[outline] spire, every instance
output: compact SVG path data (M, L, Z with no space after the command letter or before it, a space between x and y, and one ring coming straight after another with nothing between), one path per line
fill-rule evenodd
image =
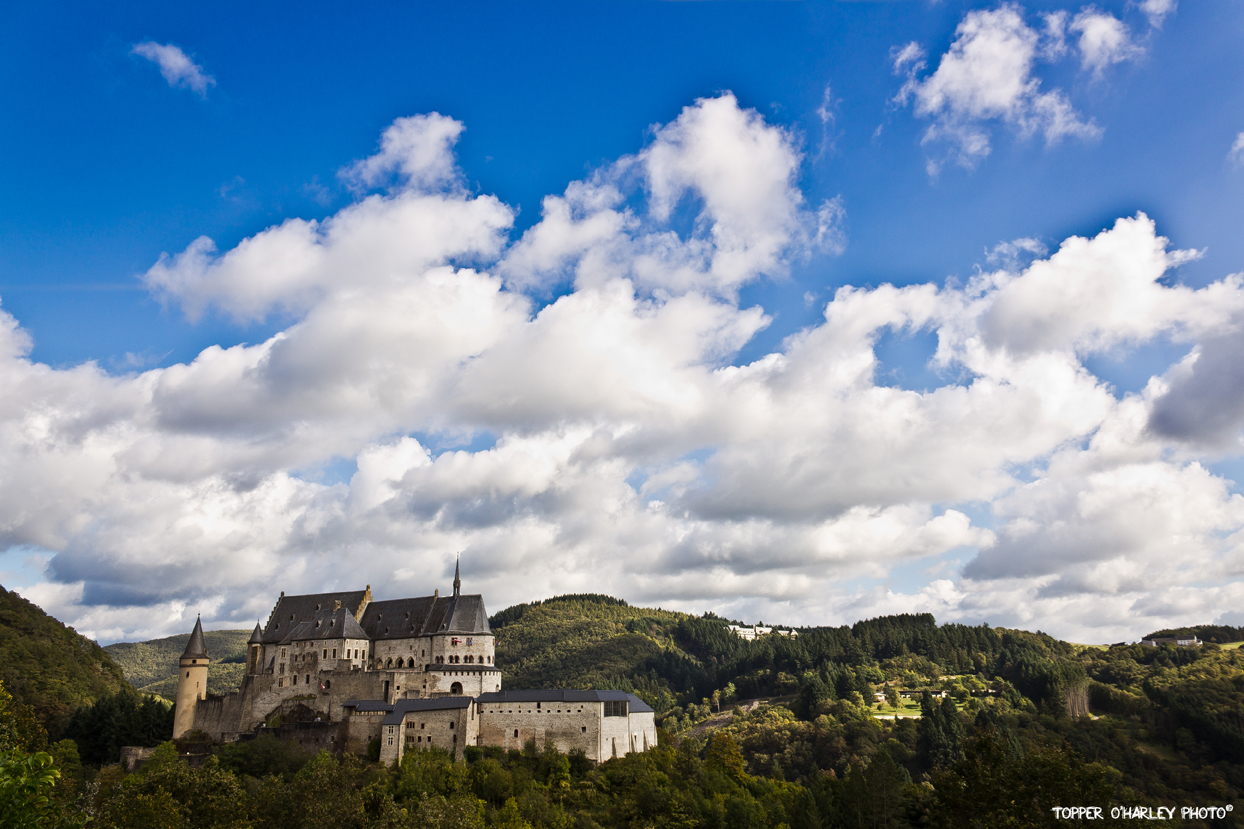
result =
M456 559L455 570L455 575L453 583L453 593L454 597L458 597L460 594L461 583L460 576L460 561Z
M207 659L208 655L204 635L201 624L201 618L197 618L196 623L189 640L185 651L182 655L181 659Z
M248 642L248 645L262 644L262 630L260 625L258 622Z

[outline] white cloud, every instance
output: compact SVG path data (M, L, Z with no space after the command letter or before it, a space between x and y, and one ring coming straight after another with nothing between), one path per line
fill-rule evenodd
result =
M1032 73L1038 55L1060 51L1064 20L1056 16L1046 18L1048 41L1043 47L1040 35L1025 22L1020 6L1005 4L996 9L968 12L955 31L956 38L931 75L918 77L925 65L922 50L912 42L893 55L895 71L908 76L896 100L903 104L912 103L916 114L932 121L924 136L924 144L947 142L953 149L954 160L970 170L992 151L986 124L997 121L1013 128L1023 137L1040 132L1049 145L1068 137L1091 139L1101 134L1099 128L1079 115L1060 90L1041 91L1041 81ZM931 159L930 171L935 173L941 163Z
M686 106L675 121L655 129L653 141L637 155L625 157L595 173L589 180L572 183L562 196L545 197L541 222L527 231L498 267L514 287L545 287L570 277L581 287L625 277L643 289L677 293L701 291L727 297L760 276L781 276L792 258L816 247L837 254L845 244L842 201L832 199L811 212L794 182L801 160L794 135L765 123L756 111L742 109L731 93ZM647 210L640 215L625 201L641 184L647 195ZM681 210L693 227L682 239L672 228Z
M1191 253L1171 250L1147 216L1124 218L1093 236L1067 238L1051 256L1031 238L996 247L995 266L967 283L839 288L819 320L752 362L737 365L739 351L771 321L764 308L740 304L738 288L841 240L842 203L809 207L796 185L801 160L793 137L725 96L693 103L640 149L545 200L542 218L511 244L512 208L464 188L450 149L462 125L439 116L400 120L348 175L363 187L386 186L319 222L290 219L221 252L202 239L147 272L149 287L193 316L213 307L244 319L286 313L284 329L263 343L206 349L191 362L114 377L93 364L58 369L30 361L30 336L0 310L0 546L50 550L46 579L24 591L87 633L112 638L181 631L199 609L212 624L248 625L277 594L371 584L382 596L425 592L445 583L461 550L467 583L495 608L543 594L608 590L628 599L784 622L835 623L890 610L928 609L946 618L1035 626L1080 639L1123 638L1120 630L1211 618L1222 600L1239 595L1244 510L1198 452L1221 452L1244 424L1244 397L1217 392L1223 416L1210 435L1180 427L1204 396L1197 371L1231 353L1244 307L1244 281L1232 276L1195 290L1170 279ZM1182 341L1193 355L1138 394L1120 396L1085 367L1085 355L1158 339ZM948 379L926 392L878 384L877 340L887 333L934 333L938 344L930 369ZM905 592L883 583L902 567L928 568L929 559L973 561L966 572ZM336 483L316 473L352 461L356 469ZM542 307L524 291L542 296L559 279L564 290ZM969 517L992 512L994 529ZM1204 588L1207 573L1226 585Z
M380 152L343 170L340 175L347 181L359 187L374 187L396 172L406 188L431 189L458 180L452 149L464 128L462 123L437 113L398 118L382 135Z
M188 88L205 98L208 87L216 85L215 79L205 73L200 65L196 64L177 46L170 44L159 44L153 41L146 41L133 46L131 53L142 57L156 64L167 83L174 88L181 87Z
M1228 156L1229 161L1237 167L1244 165L1244 132L1237 133L1237 135L1229 151Z
M1166 17L1174 13L1177 8L1177 0L1141 0L1139 7L1145 13L1151 26L1160 29Z
M1133 41L1129 30L1123 22L1109 13L1100 11L1092 6L1080 11L1070 24L1071 31L1079 33L1078 46L1081 56L1081 64L1084 69L1093 71L1098 77L1109 66L1129 60L1134 60L1143 55L1144 50Z

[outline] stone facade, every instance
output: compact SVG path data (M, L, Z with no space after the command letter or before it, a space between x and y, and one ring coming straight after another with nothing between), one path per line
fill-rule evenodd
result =
M634 695L615 691L535 690L531 691L506 691L482 694L476 701L479 712L479 744L519 750L531 740L539 747L550 743L562 752L581 751L591 760L599 762L656 746L657 738L653 710Z
M467 746L490 746L520 750L529 742L541 748L550 744L565 754L578 750L595 763L654 747L657 741L653 710L633 695L618 691L539 690L486 693L475 699L454 697L422 700L400 700L389 705L378 701L351 701L346 703L343 729L352 735L352 750L362 753L371 738L381 738L381 760L387 764L400 761L407 751L440 747L461 758Z

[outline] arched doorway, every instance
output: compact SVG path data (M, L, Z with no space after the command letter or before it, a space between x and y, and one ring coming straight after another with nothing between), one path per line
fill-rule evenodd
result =
M451 684L450 691L450 695L462 695L463 691L463 685L459 682L455 682Z

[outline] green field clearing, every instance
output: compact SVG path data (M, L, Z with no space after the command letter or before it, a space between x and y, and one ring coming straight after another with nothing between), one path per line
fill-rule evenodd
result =
M897 709L883 703L879 704L875 703L871 706L873 716L881 718L906 718L911 717L918 718L922 715L919 701L903 699Z

